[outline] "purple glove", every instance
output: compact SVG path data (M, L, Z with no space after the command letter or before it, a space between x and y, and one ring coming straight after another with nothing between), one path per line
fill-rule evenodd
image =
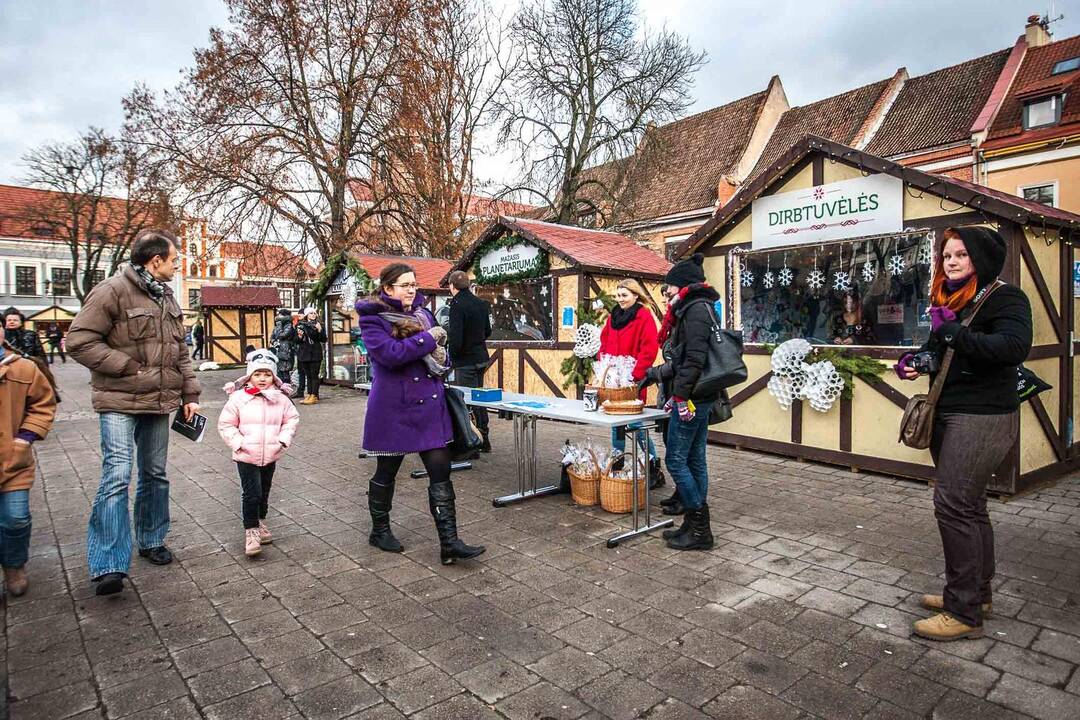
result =
M909 379L905 376L904 371L910 363L914 357L914 353L905 353L894 366L894 369L899 379L904 380Z
M947 307L941 306L934 306L929 309L928 313L931 319L931 326L932 332L936 332L943 324L957 320L956 313Z

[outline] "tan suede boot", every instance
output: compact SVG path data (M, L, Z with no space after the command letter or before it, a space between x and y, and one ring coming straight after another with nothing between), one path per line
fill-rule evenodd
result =
M28 576L25 567L13 568L4 567L3 572L5 584L8 593L14 597L18 597L24 595L28 588Z
M927 609L939 612L944 611L944 603L942 595L923 595L920 601L921 606ZM988 602L981 605L983 617L991 615L992 611L992 603Z
M975 627L967 625L944 612L930 618L917 621L913 625L913 630L916 635L927 639L939 641L950 641L967 638L977 638L983 636L983 627L979 626Z

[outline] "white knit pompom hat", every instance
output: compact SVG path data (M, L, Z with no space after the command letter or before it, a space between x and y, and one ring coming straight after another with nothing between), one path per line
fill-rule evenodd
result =
M308 306L303 309L302 314L305 318L310 314L317 314L317 309L312 306Z
M246 358L247 365L246 374L249 379L253 373L258 370L266 370L272 373L276 380L277 376L277 367L278 359L272 351L265 349L257 349L248 354Z

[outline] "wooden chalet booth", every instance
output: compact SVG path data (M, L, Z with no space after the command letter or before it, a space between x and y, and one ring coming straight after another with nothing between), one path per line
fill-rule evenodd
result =
M602 293L613 294L619 281L629 277L640 281L650 297L649 306L660 321L663 304L659 289L670 263L625 235L502 216L487 229L452 269L467 271L476 283L475 293L490 303L493 334L488 344L493 359L485 377L485 385L516 392L563 397L576 395L574 387L564 390L560 367L574 346L580 304L589 303Z
M872 358L890 367L903 354L924 343L931 329L927 309L932 262L943 241L943 231L953 225L982 224L996 228L1010 244L1002 278L1026 291L1033 309L1034 346L1025 365L1054 387L1022 405L1020 439L991 484L992 492L1016 494L1039 482L1080 466L1080 451L1073 430L1080 407L1075 378L1078 369L1074 339L1080 279L1073 241L1080 238L1080 216L965 182L904 167L845 146L810 136L795 145L762 175L741 190L676 251L680 257L703 251L708 281L722 291L727 325L744 330L749 380L730 390L735 418L713 429L711 439L720 443L918 479L932 478L930 452L910 449L897 442L897 428L908 397L928 390L928 380L900 381L890 369L879 377L855 378L852 399L838 399L827 412L818 412L798 400L786 411L767 388L772 376L770 348L792 338L803 338L815 345L840 345L858 359Z
M281 305L277 287L257 286L222 286L204 285L202 289L201 302L204 324L206 359L221 364L243 364L245 357L244 349L249 345L259 348L269 347L276 309Z
M76 315L61 306L55 304L27 317L27 323L29 328L33 329L43 337L50 325L57 325L62 332L66 335Z
M449 290L439 285L442 278L449 272L450 262L443 259L355 253L345 253L331 258L324 269L328 283L321 295L321 308L329 329L326 351L326 382L350 385L367 381L366 358L357 344L355 335L351 332L356 325L355 300L373 290L383 269L391 263L403 262L415 268L419 291L428 298L428 307L435 313L449 300ZM316 301L321 287L318 282L315 289Z

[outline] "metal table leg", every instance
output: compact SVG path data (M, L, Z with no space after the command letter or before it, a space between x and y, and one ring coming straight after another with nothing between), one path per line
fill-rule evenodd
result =
M645 526L640 526L639 521L639 510L638 485L640 472L639 457L640 448L639 443L647 447L647 434L650 427L643 426L633 429L632 474L633 530L621 534L608 539L606 545L609 548L617 547L621 541L661 528L672 526L674 522L673 518L665 519L655 524L651 524L651 488L647 476L644 484L645 492Z
M556 484L537 488L537 478L536 417L516 413L513 418L514 426L514 447L518 465L518 492L493 499L493 506L500 507L534 498L557 493L559 488Z
M471 461L459 461L451 463L450 472L462 471L472 469L473 465ZM410 472L410 478L417 479L427 477L429 473L424 469L419 469Z

